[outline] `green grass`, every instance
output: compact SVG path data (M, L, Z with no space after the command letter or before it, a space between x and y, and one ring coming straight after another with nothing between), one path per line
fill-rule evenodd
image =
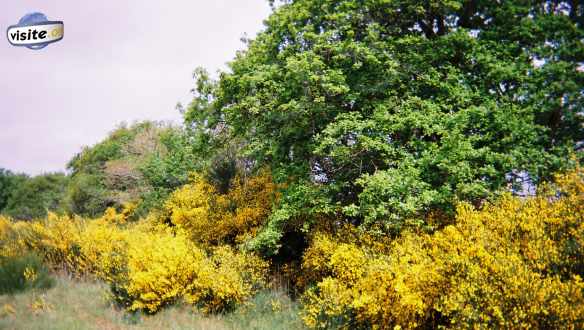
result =
M86 281L72 280L64 276L59 276L54 288L43 291L35 289L21 293L0 296L0 329L164 329L303 329L302 323L298 315L298 305L280 290L269 290L260 293L246 305L228 314L207 316L194 311L191 306L183 305L171 306L152 316L141 314L129 314L110 303L107 298L108 288L104 283Z

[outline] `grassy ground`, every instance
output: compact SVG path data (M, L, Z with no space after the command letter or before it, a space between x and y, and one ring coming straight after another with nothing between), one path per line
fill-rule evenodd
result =
M128 314L109 303L107 297L108 288L102 283L72 280L62 276L57 278L55 287L45 291L33 290L18 294L0 296L0 329L163 329L302 329L302 323L298 315L298 306L282 292L277 290L266 291L259 294L248 304L229 314L221 315L204 316L183 305L170 307L153 316L138 314Z

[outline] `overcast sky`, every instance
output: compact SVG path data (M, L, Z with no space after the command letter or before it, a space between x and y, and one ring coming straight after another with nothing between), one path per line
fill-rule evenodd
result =
M270 9L266 0L198 0L170 1L136 0L126 1L112 0L92 1L44 0L32 1L3 1L0 5L0 29L3 35L0 44L0 168L31 174L64 170L66 162L85 145L93 145L102 139L121 122L131 123L140 120L172 120L180 123L180 116L175 107L177 102L188 103L193 85L192 74L195 67L202 66L213 72L225 68L225 63L234 57L236 50L244 48L240 40L244 35L253 36L263 28L262 21L269 15ZM41 50L10 46L4 31L28 12L41 11L51 20L63 20L65 27L64 39Z

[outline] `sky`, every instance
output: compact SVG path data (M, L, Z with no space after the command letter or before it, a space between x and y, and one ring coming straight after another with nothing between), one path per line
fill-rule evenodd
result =
M226 65L244 45L240 39L246 35L252 37L263 28L263 20L268 17L270 10L267 0L184 0L178 1L128 0L74 1L66 0L4 1L0 6L0 28L4 40L0 41L0 168L32 175L65 170L66 163L85 146L97 143L122 122L130 123L143 120L153 120L181 122L180 114L176 108L177 103L188 104L194 84L192 77L193 70L200 65L212 73L226 69ZM4 31L29 12L42 12L51 20L64 21L64 39L39 50L10 46Z

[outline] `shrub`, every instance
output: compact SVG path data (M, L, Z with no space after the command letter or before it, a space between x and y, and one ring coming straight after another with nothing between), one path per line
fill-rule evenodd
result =
M103 184L104 179L102 175L81 172L73 175L67 188L67 192L65 198L66 207L69 212L85 216L97 216L103 212L112 202L108 193Z
M80 267L79 242L84 226L83 220L77 217L61 216L50 213L46 219L37 221L30 223L16 223L14 226L17 230L19 234L19 240L24 250L33 252L41 256L48 265L56 269L63 269L71 273L83 273L82 267Z
M164 209L164 218L168 219L170 223L188 232L193 240L205 244L236 243L242 243L254 237L265 222L270 213L272 204L277 200L276 186L272 181L271 175L266 171L262 171L256 176L246 179L240 177L234 178L233 187L226 194L219 194L214 187L204 179L200 177L194 177L191 183L174 192L165 204Z
M41 258L33 254L26 254L22 256L10 257L0 257L0 294L12 294L30 289L46 289L52 287L56 281L49 275L48 270L43 264Z
M17 235L13 227L13 224L10 218L0 215L0 257L9 257L15 255L18 250L17 246L17 241L16 237Z
M227 247L219 247L210 258L202 249L194 245L183 232L172 233L167 229L154 232L134 232L129 238L126 273L118 279L116 294L121 301L126 300L125 304L129 310L144 310L152 313L157 311L163 306L182 299L201 308L206 312L218 312L231 309L247 299L265 284L264 275L268 265L258 257L236 253Z
M243 303L254 295L259 290L265 288L267 279L268 263L259 257L252 254L235 252L230 246L221 246L213 250L212 255L210 259L213 271L210 277L198 282L197 284L196 291L189 295L188 300L202 307L207 312L219 312L233 310L234 307Z
M112 209L108 209L103 217L92 221L88 221L83 229L82 235L80 235L78 244L79 248L79 256L76 260L76 268L79 272L87 274L92 274L110 283L116 282L125 270L127 261L127 253L129 237L133 232L120 226L120 223L125 223L126 219L123 214L118 214Z
M54 268L67 270L70 274L95 276L110 283L113 299L131 311L143 310L152 313L156 312L163 306L183 300L201 308L204 312L219 312L232 309L248 299L266 285L267 262L254 255L238 252L227 246L219 246L207 251L195 244L184 230L163 225L147 220L136 223L127 223L128 212L117 213L111 208L100 219L84 220L51 214L48 219L41 221L12 223L8 218L0 218L1 256L15 258L28 250L37 253Z
M161 306L174 302L189 292L199 273L205 273L206 269L201 267L205 258L204 253L190 242L182 235L175 236L164 233L146 233L136 232L130 236L127 254L127 272L122 279L121 286L132 300L127 303L130 310L146 310L150 312L156 312Z
M506 196L496 203L478 211L468 204L458 205L456 224L448 226L432 235L422 235L407 233L392 243L386 251L370 248L365 244L340 239L326 233L316 235L304 257L303 266L315 284L305 294L304 320L308 326L316 328L335 327L391 327L398 326L410 328L443 326L457 328L513 328L522 327L545 328L578 328L583 325L584 305L583 259L584 227L582 223L584 216L584 172L580 170L557 178L557 184L543 189L539 196L527 199Z
M79 246L78 244L83 225L80 218L73 218L66 216L59 216L50 212L46 219L27 222L18 221L14 222L7 218L0 218L0 255L10 257L18 256L30 252L37 254L40 257L50 266L56 269L64 269L74 273L78 271L79 255Z

